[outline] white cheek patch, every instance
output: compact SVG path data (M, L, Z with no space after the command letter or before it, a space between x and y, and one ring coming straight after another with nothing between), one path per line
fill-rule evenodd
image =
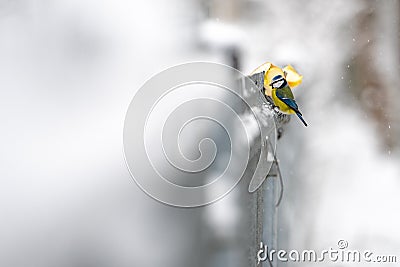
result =
M274 88L279 88L283 85L284 81L285 80L281 80L279 81L278 81L275 83L273 85Z

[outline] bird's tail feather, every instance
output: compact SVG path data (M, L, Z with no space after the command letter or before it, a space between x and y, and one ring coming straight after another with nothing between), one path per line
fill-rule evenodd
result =
M306 127L307 126L308 126L304 119L303 120L302 114L298 111L297 110L296 114Z

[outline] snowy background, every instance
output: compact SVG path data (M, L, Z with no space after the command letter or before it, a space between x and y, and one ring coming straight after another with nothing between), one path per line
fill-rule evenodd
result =
M310 127L305 128L296 118L292 119L278 145L285 186L285 194L279 210L279 247L288 250L314 249L318 251L334 247L339 239L347 240L351 249L367 249L383 255L400 255L400 165L399 154L400 120L399 91L400 55L400 3L396 1L265 1L251 0L155 1L0 0L0 267L45 266L235 266L235 262L205 261L206 256L198 249L202 226L198 209L184 210L164 206L145 195L131 179L125 165L122 149L122 134L125 112L136 90L153 75L172 65L195 60L219 62L236 66L246 74L267 60L281 66L292 64L304 77L303 84L293 92ZM305 266L309 263L290 263L286 266ZM232 220L228 212L218 220Z

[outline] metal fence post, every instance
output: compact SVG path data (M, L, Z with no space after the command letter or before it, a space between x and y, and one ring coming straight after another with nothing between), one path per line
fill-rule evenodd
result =
M206 228L203 230L205 241L205 250L202 254L208 256L204 266L213 267L225 266L236 267L241 267L246 266L250 267L263 266L270 266L268 261L258 263L257 253L260 251L260 243L262 242L267 245L269 250L277 248L277 209L276 204L279 193L279 182L276 178L276 170L274 166L274 149L269 149L268 159L270 163L259 174L261 181L266 177L265 181L253 192L249 192L249 185L253 178L253 174L259 159L260 151L267 148L258 142L254 141L251 147L251 157L244 176L238 185L226 196L221 200L211 205L204 208L204 216ZM259 112L260 117L265 116L270 119L267 126L275 137L278 133L277 128L281 126L280 120L277 120L277 114L274 110L271 104L263 100L262 107L251 107L253 111ZM262 93L264 73L260 73L249 77L256 84L256 88L247 88L252 86L243 82L241 96L245 98L251 98L264 97ZM221 219L221 212L227 211L232 212L237 216L228 220ZM248 119L249 128L254 126L254 124L266 124L266 121L261 121L255 122L253 117ZM270 125L272 119L278 124ZM261 136L254 136L255 140Z

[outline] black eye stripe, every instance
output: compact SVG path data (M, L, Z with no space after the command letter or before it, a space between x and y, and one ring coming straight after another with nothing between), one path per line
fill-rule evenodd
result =
M275 81L274 81L271 83L270 84L271 86L279 82L284 81L286 80L283 78L280 79Z
M271 83L270 84L271 87L275 89L279 89L285 87L287 85L287 81L283 78L280 79L275 81ZM282 82L280 85L281 86L275 86L277 87L273 86L277 84L278 83L279 83Z

